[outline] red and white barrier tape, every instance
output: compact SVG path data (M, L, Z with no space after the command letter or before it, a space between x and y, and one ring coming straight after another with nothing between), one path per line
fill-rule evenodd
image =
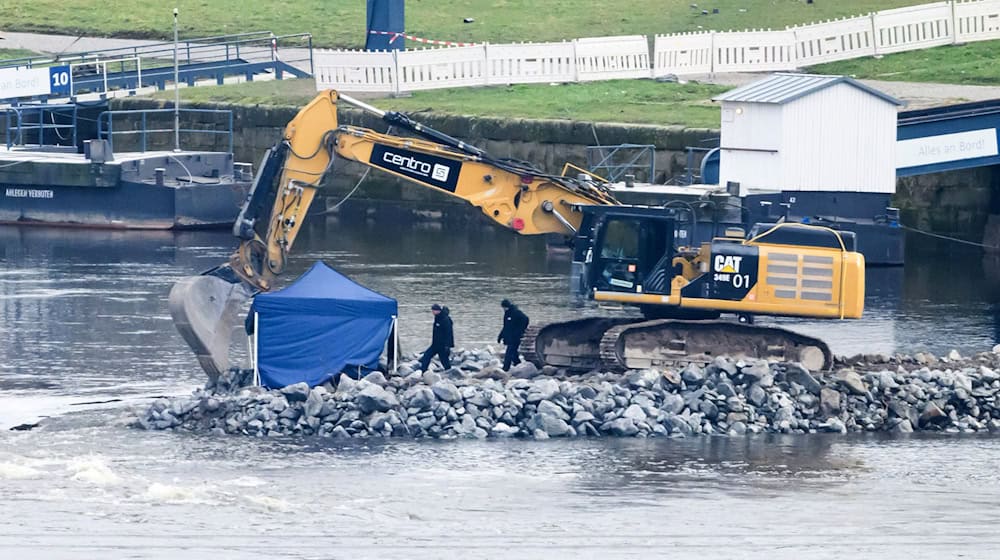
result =
M446 41L427 39L406 34L402 32L392 32L371 30L369 34L378 35L387 35L392 36L389 42L390 44L400 37L420 43L437 45L452 46L458 46L462 47L467 46L477 46L477 43L470 43Z

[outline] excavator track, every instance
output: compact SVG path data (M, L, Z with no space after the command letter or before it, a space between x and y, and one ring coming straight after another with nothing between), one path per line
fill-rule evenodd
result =
M551 365L577 371L598 369L612 371L694 363L708 364L718 356L800 362L810 370L824 370L832 367L833 357L828 346L821 340L776 327L755 326L726 321L692 321L669 319L650 320L590 318L529 328L525 333L523 351L526 358L538 366Z
M529 327L522 336L521 352L527 360L539 367L546 365L561 367L576 371L589 371L601 367L600 345L605 332L614 327L637 322L635 318L602 318L592 317L565 322L553 323Z

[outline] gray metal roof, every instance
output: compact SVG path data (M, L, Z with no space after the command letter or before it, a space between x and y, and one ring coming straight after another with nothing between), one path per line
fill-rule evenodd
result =
M846 76L836 76L778 73L758 81L748 84L714 97L714 101L785 104L815 92L840 83L846 83L898 106L906 104L893 97Z

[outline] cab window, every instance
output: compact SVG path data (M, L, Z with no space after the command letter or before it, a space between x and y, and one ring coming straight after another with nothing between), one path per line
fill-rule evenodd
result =
M639 237L640 227L639 220L612 220L605 225L605 235L601 253L601 258L618 259L637 259L639 255Z

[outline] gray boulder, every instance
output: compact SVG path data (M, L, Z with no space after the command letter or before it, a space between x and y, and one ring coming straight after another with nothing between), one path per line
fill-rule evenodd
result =
M623 417L631 419L637 422L644 421L646 420L646 414L642 407L636 404L632 404L627 408L623 414Z
M330 436L334 438L350 438L351 436L349 432L342 426L338 425L331 432Z
M891 431L897 433L911 433L914 431L913 427L908 419L904 418L897 423L892 429Z
M925 406L919 418L919 427L927 427L932 425L939 426L944 426L950 423L950 419L946 413L942 411L940 407L934 402L930 401Z
M657 370L653 369L647 369L643 370L634 370L629 372L626 376L626 381L632 388L649 388L654 386L659 380L661 376Z
M304 405L303 413L308 417L315 417L319 415L324 403L323 395L327 392L321 387L316 387L310 391Z
M681 373L681 377L687 385L700 386L705 380L705 372L699 365L690 362Z
M852 370L848 369L842 369L835 374L834 379L843 387L853 394L863 396L868 395L868 388L859 374Z
M408 408L416 408L422 410L428 409L436 403L437 399L433 391L429 388L425 386L415 386L403 393L403 401Z
M632 418L619 418L606 424L606 432L607 431L616 436L627 437L633 436L639 432L639 429Z
M560 390L559 383L553 379L547 378L545 379L535 380L530 387L525 400L530 403L539 402L543 400L549 400L559 393Z
M829 387L822 387L820 394L820 410L823 415L828 416L838 413L841 409L841 393Z
M819 396L823 387L815 378L808 369L798 363L788 363L786 366L786 377L788 381L797 383L814 395Z
M528 422L527 426L534 431L543 431L548 437L562 437L570 434L572 429L565 421L552 415L545 413L535 413Z
M374 371L363 377L363 379L368 382L377 385L381 386L385 386L387 382L385 377L382 372L378 371Z
M825 431L835 433L840 433L842 434L847 433L847 429L844 423L838 418L830 418L824 423L819 426Z
M767 380L772 377L768 364L764 361L758 361L751 365L743 367L740 371L741 375L750 383L757 383L763 386L767 386Z
M510 368L508 372L512 378L528 379L532 379L538 376L540 372L536 366L532 363L527 361L522 361L521 363Z
M666 394L661 405L661 409L670 414L679 414L684 409L685 403L682 396L675 394Z
M737 395L736 391L731 382L727 380L723 380L716 385L716 391L722 396L726 398L733 397Z
M714 360L712 365L717 369L727 375L731 376L737 374L737 368L734 362L729 358L725 356L717 356Z
M437 398L443 401L451 403L461 400L461 395L457 387L453 383L446 381L439 381L432 385L431 389Z
M499 422L492 427L491 433L496 437L510 437L516 435L519 431L519 429L502 422Z
M747 393L748 400L755 406L760 407L767 399L767 395L764 389L760 385L756 383L752 385Z
M358 395L357 400L362 411L366 414L376 411L381 412L385 412L394 407L399 405L398 399L394 395L378 385L367 385Z
M302 402L306 401L310 392L310 388L308 384L304 382L294 384L284 387L280 391L286 398L290 402Z
M336 389L336 393L341 394L352 394L357 388L358 382L344 373L340 373L338 380L338 383Z
M715 420L718 416L719 413L717 405L711 401L703 401L700 407L700 411L705 415L705 417L711 420Z
M422 373L422 378L425 385L432 386L442 380L441 375L437 373L428 370Z
M565 421L569 421L569 415L562 408L551 401L547 400L543 400L538 403L537 408L538 413L543 414L547 414Z

